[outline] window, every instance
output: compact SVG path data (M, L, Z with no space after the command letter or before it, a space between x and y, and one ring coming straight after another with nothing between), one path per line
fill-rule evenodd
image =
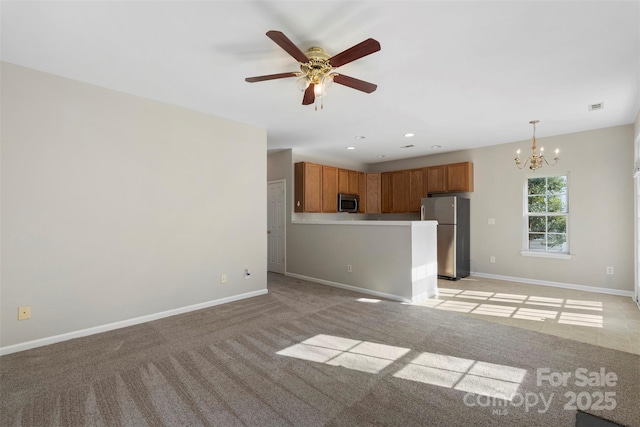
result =
M525 217L526 234L525 245L525 251L538 253L559 254L569 254L568 239L568 206L567 175L528 178L526 192Z

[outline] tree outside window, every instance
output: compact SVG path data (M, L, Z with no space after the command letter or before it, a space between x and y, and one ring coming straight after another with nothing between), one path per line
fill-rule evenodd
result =
M564 253L568 253L567 225L568 213L567 175L529 178L527 184L527 205L526 218L528 226L528 240L527 247L529 251Z

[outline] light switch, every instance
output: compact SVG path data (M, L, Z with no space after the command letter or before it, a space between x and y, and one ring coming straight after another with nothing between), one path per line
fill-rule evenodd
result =
M495 218L488 218L488 224L491 225L495 225Z

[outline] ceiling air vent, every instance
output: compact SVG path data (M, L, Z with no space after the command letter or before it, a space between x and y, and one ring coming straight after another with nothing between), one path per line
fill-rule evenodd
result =
M588 110L591 111L601 110L604 109L604 102L598 102L600 103L591 104L588 106Z

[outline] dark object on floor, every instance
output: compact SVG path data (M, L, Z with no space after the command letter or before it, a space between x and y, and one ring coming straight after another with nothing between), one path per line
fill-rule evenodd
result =
M612 427L623 426L621 425L595 416L581 411L578 411L576 415L576 427Z

